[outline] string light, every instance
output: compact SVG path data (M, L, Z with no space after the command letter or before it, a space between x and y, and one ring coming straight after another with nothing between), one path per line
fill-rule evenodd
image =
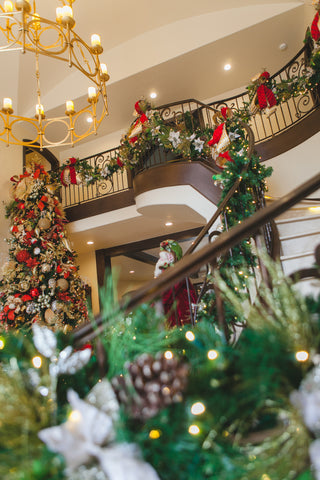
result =
M199 415L205 412L206 408L204 404L201 402L197 402L193 404L191 408L191 413L194 415Z
M42 364L42 360L40 356L36 356L32 358L32 363L35 368L40 368Z
M193 332L191 331L187 331L185 335L185 336L188 341L193 341L195 340L195 336Z
M161 435L161 431L159 430L151 430L149 433L149 438L155 440L153 439L158 439Z
M0 350L2 350L5 346L5 342L3 338L1 336L0 339Z
M164 353L164 357L168 360L169 360L173 358L173 353L171 351L167 351Z
M188 429L188 432L193 435L198 435L200 433L200 429L197 425L193 424L194 425L190 425Z
M80 422L81 418L81 414L78 410L74 410L72 411L71 411L68 418L71 422L76 423Z
M218 358L219 354L216 350L209 350L207 354L208 359L210 360L214 360Z
M297 360L297 361L302 362L303 362L307 361L309 357L309 353L306 351L299 351L297 352L296 352L295 356Z

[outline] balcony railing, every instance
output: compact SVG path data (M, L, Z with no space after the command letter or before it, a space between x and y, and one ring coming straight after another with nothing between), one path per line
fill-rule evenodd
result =
M132 189L132 177L147 169L175 161L179 161L179 157L159 146L153 145L135 166L131 173L121 169L110 178L90 186L78 185L71 185L62 189L62 201L65 208L70 207ZM193 99L176 102L156 107L162 118L167 125L175 128L183 123L192 132L199 128L214 127L214 116L222 107L227 106L234 110L239 110L251 102L247 92L235 96L214 102L208 105ZM256 145L288 129L314 111L320 102L319 89L315 91L308 91L297 97L292 97L278 106L276 112L268 118L264 113L259 113L251 117L249 124L254 134ZM308 65L308 54L310 54L310 44L306 44L293 59L272 77L278 83L285 80L298 78L305 73ZM99 166L103 170L111 160L117 159L119 153L119 147L117 147L86 158L92 167ZM214 168L214 162L209 158L210 167Z
M268 118L265 113L258 113L250 118L249 124L254 133L256 144L267 140L291 127L308 115L318 106L320 100L318 91L308 91L296 97L291 97L286 101L278 105L276 112ZM270 78L274 80L278 83L289 80L293 80L298 78L305 74L308 66L308 54L310 47L308 42L297 54L292 60ZM213 102L208 104L219 110L223 107L228 107L234 110L242 110L246 104L250 104L249 94L245 92L239 95Z
M78 185L69 185L66 187L62 187L62 203L65 208L72 207L84 203L125 191L132 188L131 179L131 175L125 170L120 170L113 174L111 179L107 179L88 186L82 184ZM103 171L112 160L118 157L119 150L117 147L86 158L85 159L92 167L98 166Z

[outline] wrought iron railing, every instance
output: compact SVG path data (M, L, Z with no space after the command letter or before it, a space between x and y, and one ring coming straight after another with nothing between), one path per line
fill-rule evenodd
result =
M165 124L174 128L184 125L191 133L199 129L203 129L207 127L214 128L214 117L217 112L214 108L194 99L189 99L181 101L174 102L160 106L156 108ZM133 176L152 167L158 166L182 159L182 155L178 156L172 152L165 149L159 145L154 145L146 153L135 166L133 170ZM213 164L211 159L211 164Z
M71 185L62 189L62 202L66 208L118 193L132 188L131 178L139 173L153 167L182 159L160 146L154 145L143 157L129 174L126 170L120 170L109 179L104 180L91 186L77 185ZM319 90L306 92L297 97L292 97L278 106L276 112L268 118L264 113L259 113L251 117L249 124L254 134L256 145L288 129L311 113L320 104ZM239 110L250 103L249 94L245 92L236 96L213 102L208 105L194 99L189 99L156 107L162 118L169 125L175 127L182 123L187 124L192 132L198 128L214 127L214 116L223 106L227 106L234 110ZM305 73L308 65L308 56L311 46L307 43L293 59L270 78L278 82L285 80L297 78ZM103 170L111 160L117 158L119 154L119 147L117 147L86 158L90 165L94 166L98 165ZM214 168L213 162L208 159L208 163Z
M65 209L66 208L78 205L104 197L125 191L132 188L131 179L131 175L125 170L119 170L113 174L111 179L107 178L92 185L87 186L83 184L77 185L69 185L66 187L62 187L62 203ZM97 166L101 168L103 172L112 159L113 160L118 157L119 148L114 148L92 156L86 157L85 160L93 167Z
M276 111L268 118L265 113L261 112L251 117L249 124L254 133L256 143L262 142L288 129L308 115L320 104L319 91L315 90L313 91L307 91L296 97L291 97L286 101L278 105ZM286 64L283 68L269 78L277 83L284 81L297 79L307 72L308 62L309 44L306 44L296 55L292 60ZM245 92L238 95L224 99L212 102L209 105L219 110L223 107L228 107L234 110L242 110L246 104L250 104L249 92Z

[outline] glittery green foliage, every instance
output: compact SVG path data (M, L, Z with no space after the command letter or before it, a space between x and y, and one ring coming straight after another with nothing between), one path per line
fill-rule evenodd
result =
M240 479L256 479L269 472L271 478L277 480L292 479L297 472L303 469L308 458L308 435L301 423L292 412L288 396L293 389L297 388L302 377L302 369L288 347L285 334L280 338L267 328L263 331L245 330L235 349L225 344L212 325L201 321L194 330L195 340L190 342L185 337L185 330L180 332L180 336L171 345L171 351L189 363L190 367L188 387L183 402L162 410L153 418L143 422L133 421L123 413L118 429L118 440L132 441L140 445L145 459L155 467L163 480L219 478L223 480ZM191 406L196 402L202 402L207 409L201 416L191 415ZM254 435L273 428L270 441L262 443L263 435L251 445ZM190 425L197 425L200 431L199 435L191 435L188 430ZM219 354L215 360L209 360L207 355L212 348ZM144 342L144 334L136 334L135 344ZM158 431L160 435L156 440L149 437L152 430ZM279 420L280 412L284 420Z

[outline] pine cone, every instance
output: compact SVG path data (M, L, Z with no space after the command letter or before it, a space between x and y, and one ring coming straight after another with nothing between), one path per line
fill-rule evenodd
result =
M187 364L183 363L173 356L172 358L166 358L163 353L159 353L154 357L149 354L143 354L138 357L135 362L125 365L127 372L123 375L118 376L113 378L111 382L118 399L119 403L124 405L131 416L136 419L145 420L154 416L163 408L173 403L182 401L182 393L186 386L187 382L188 368Z

